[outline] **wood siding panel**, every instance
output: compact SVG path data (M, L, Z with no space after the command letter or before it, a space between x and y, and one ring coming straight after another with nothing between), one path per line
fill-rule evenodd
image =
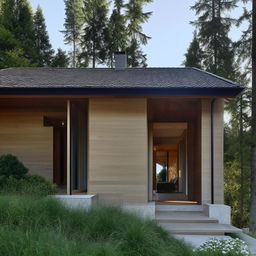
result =
M41 112L25 111L17 110L19 111L11 110L7 111L1 110L0 113L0 155L3 154L10 153L18 157L23 162L25 166L29 168L30 173L34 173L39 174L51 181L53 180L53 127L43 127L43 117L46 113Z
M214 130L214 203L221 204L225 203L224 202L224 166L223 168L224 162L224 148L223 150L224 140L223 136L224 130L224 123L223 119L224 115L224 100L222 99L216 99L214 106L214 118L213 116L214 124L213 128Z
M148 198L148 168L147 125L147 108L146 99L140 99L114 98L110 99L97 98L89 100L89 180L88 185L89 193L98 193L100 200L114 202L121 202L138 203L147 202Z
M202 181L202 203L211 203L211 101L209 100L202 100L201 132L201 157L202 177L201 175Z

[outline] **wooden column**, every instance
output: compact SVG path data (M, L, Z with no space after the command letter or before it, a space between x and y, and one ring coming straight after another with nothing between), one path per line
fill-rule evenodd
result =
M201 180L202 182L201 187L202 199L202 203L211 203L211 100L202 100L201 121Z
M216 99L214 104L213 115L213 150L214 172L214 203L217 204L223 204L224 202L224 170L223 172L224 166L224 132L224 119L223 121L224 113L224 100L222 99Z

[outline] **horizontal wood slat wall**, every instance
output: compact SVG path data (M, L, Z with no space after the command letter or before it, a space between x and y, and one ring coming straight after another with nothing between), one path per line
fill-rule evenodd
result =
M0 155L3 154L10 153L18 157L23 162L25 166L29 168L30 173L34 173L39 174L51 181L53 180L53 127L43 127L43 116L48 114L47 113L30 110L31 111L0 110Z
M214 173L214 203L219 204L223 204L224 202L224 119L223 121L224 115L224 100L222 99L216 99L214 106L214 115L213 119L214 123Z
M88 185L89 193L98 193L101 201L117 202L140 203L147 202L148 198L148 172L147 168L148 164L147 129L147 108L146 99L133 99L121 98L111 99L95 98L89 100L89 180Z
M202 203L211 203L211 101L209 100L202 100L201 132L201 154L202 182Z

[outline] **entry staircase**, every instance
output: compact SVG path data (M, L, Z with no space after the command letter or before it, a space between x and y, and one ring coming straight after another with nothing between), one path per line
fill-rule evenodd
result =
M164 203L156 203L156 219L160 226L161 226L171 234L176 235L222 235L241 232L241 230L231 225L225 224L220 224L218 220L213 218L209 218L203 211L203 206L201 205L174 204Z

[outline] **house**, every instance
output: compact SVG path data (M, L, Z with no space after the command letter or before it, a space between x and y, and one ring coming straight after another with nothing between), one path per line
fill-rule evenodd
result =
M236 96L243 90L243 86L207 72L194 68L126 68L126 57L121 53L116 56L116 67L112 69L108 68L87 69L57 68L13 68L0 70L0 154L10 153L15 155L34 173L38 173L59 186L61 193L69 195L98 195L98 201L138 206L143 206L143 210L152 209L155 201L201 205L211 204L224 205L223 164L223 121L224 99Z

